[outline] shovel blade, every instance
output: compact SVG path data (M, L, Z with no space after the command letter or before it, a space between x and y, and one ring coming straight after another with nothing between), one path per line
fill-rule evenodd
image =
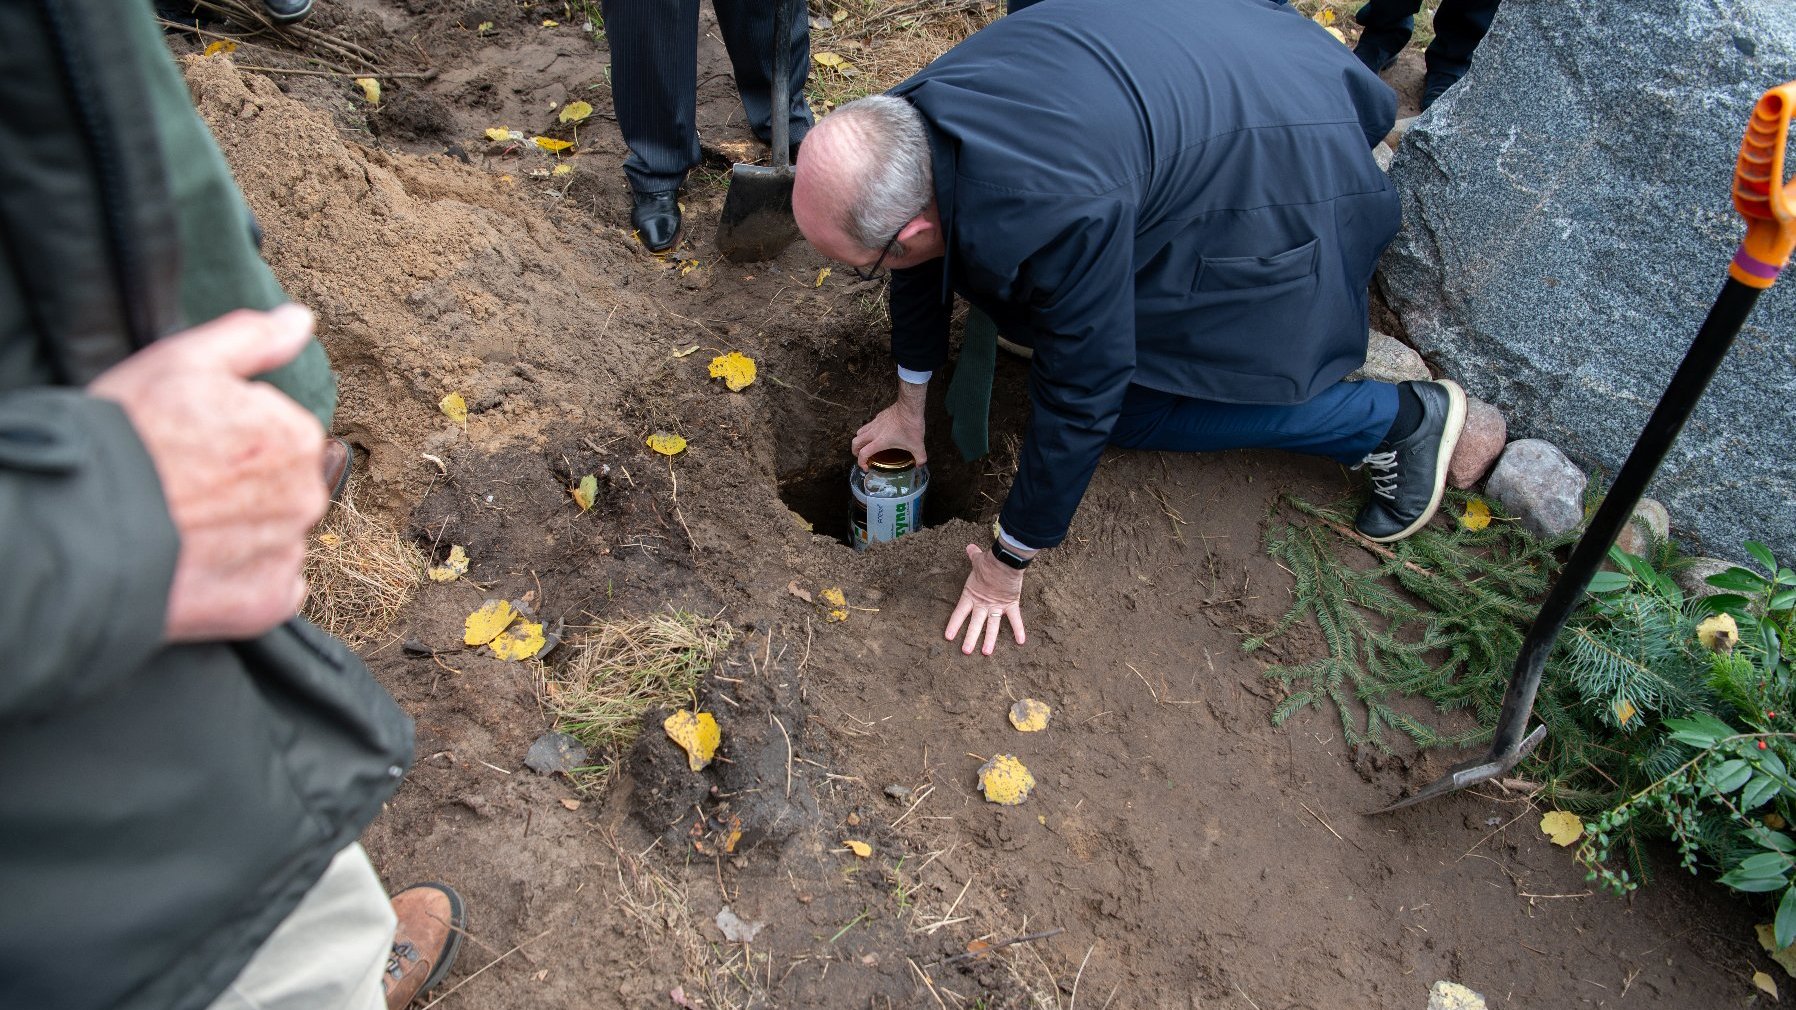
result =
M1446 774L1411 796L1369 813L1374 815L1392 812L1505 775L1537 747L1546 735L1546 727L1542 725L1537 727L1509 753L1494 752L1455 766Z
M793 171L790 167L778 168L739 164L733 166L716 242L726 259L739 263L763 261L775 257L799 236L792 210Z

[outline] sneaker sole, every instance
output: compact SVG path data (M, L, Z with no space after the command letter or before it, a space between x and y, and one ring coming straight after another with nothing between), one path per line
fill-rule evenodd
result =
M1448 414L1437 452L1435 475L1430 503L1420 516L1408 526L1394 534L1382 537L1366 537L1376 543L1390 543L1406 538L1424 526L1434 517L1443 498L1449 463L1462 431L1467 411L1467 402L1464 390L1451 380L1442 379L1434 381L1446 388L1449 398Z

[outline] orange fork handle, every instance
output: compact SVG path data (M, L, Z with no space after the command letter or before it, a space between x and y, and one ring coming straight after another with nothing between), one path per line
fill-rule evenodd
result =
M1728 271L1731 277L1758 290L1770 288L1796 248L1796 179L1785 182L1785 147L1792 115L1796 110L1796 80L1768 90L1757 102L1743 140L1736 167L1733 191L1735 208L1747 223L1747 233Z

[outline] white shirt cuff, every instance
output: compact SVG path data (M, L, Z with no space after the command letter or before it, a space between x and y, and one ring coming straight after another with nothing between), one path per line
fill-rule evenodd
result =
M1033 554L1039 550L1028 546L1013 538L1000 524L997 535L1001 542L1011 549L1026 552Z
M930 381L933 371L916 371L899 366L897 370L900 380L909 384L925 384Z

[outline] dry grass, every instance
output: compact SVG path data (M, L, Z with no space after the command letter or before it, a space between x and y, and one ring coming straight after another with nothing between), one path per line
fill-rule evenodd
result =
M975 31L1002 15L1003 3L986 0L813 0L811 44L813 55L833 53L847 62L834 68L813 60L807 91L818 116L845 102L883 91L903 81ZM827 20L832 22L828 28L817 27Z
M403 537L397 524L385 517L365 515L354 506L352 484L309 540L304 569L310 592L303 613L311 622L356 646L384 631L412 598L423 576L426 559L420 550Z
M596 750L616 750L632 743L642 713L650 708L686 705L718 654L728 645L735 633L727 623L685 612L672 611L641 618L605 623L584 631L570 641L568 661L558 669L543 668L539 676L539 693L543 703L556 717L558 727Z

